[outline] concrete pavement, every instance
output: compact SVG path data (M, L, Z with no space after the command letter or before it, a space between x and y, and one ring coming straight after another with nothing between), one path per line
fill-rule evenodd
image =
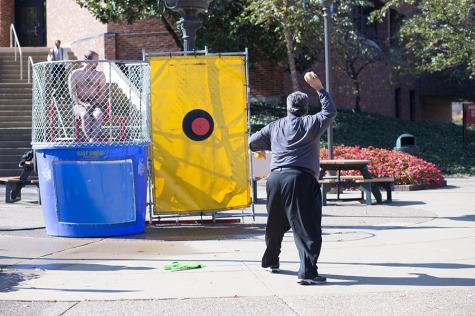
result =
M144 314L177 315L311 315L317 314L334 315L387 315L402 314L471 315L475 313L475 178L448 178L448 188L433 190L394 193L394 203L368 206L355 202L340 202L324 207L324 242L318 270L328 277L328 284L317 286L301 286L296 283L298 255L290 232L284 237L281 259L282 274L271 274L260 268L260 258L264 249L265 205L257 204L256 222L247 217L241 224L186 225L149 226L144 234L126 237L81 239L49 237L42 228L41 208L34 203L36 196L33 189L24 190L22 202L0 205L0 315L111 315L140 315ZM194 261L206 264L204 269L174 272L162 270L165 265L175 261ZM259 183L259 197L264 198L263 183Z

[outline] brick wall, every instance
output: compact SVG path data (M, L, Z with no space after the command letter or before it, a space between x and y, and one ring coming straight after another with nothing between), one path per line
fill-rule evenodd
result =
M132 24L122 23L110 23L108 26L108 31L110 34L114 34L115 46L115 59L125 60L126 59L142 59L142 48L149 52L165 52L178 51L180 50L174 40L161 21L157 18L149 18L138 21ZM110 45L112 46L113 42L111 41Z
M252 52L256 55L251 58L256 61L250 67L249 81L250 87L250 94L253 96L264 97L275 96L281 96L285 94L284 85L285 77L285 73L283 68L265 57L262 53L257 51L258 52Z
M0 0L0 47L10 47L10 38L9 33L10 25L14 23L14 16L15 12L14 7L14 0Z

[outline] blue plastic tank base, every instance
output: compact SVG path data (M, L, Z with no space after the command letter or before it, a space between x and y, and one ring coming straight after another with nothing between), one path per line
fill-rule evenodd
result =
M71 148L35 147L43 210L46 228L48 235L66 237L95 237L118 236L142 233L145 228L145 216L146 212L148 144L122 146L81 146Z

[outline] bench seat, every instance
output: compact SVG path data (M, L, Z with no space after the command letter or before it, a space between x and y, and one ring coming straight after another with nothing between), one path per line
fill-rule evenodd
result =
M362 194L362 199L365 199L367 205L371 205L371 193L372 185L375 185L385 190L387 194L387 201L392 201L392 193L394 178L390 177L370 178L366 179L361 176L341 176L339 182L337 177L326 177L318 181L322 186L322 204L326 205L327 200L326 196L330 189L334 187L342 187L354 186L361 190ZM364 196L366 194L366 199ZM383 201L378 201L379 203Z
M19 192L17 197L14 199L11 198L11 192L15 189L16 185L22 181L19 176L13 176L11 177L0 177L0 184L4 184L6 185L5 194L5 203L12 203L21 200L21 191ZM31 177L26 180L22 180L26 184L36 185L38 189L38 196L39 204L41 204L40 196L39 191L39 180L36 178L31 178Z

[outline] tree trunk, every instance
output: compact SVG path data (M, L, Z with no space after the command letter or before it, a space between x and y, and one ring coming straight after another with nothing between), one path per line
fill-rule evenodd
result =
M292 36L290 33L290 31L284 23L283 27L283 31L285 39L287 51L288 60L293 90L295 91L299 90L298 75L296 68L294 52L294 45Z
M361 111L360 104L360 87L359 82L357 77L356 77L353 79L352 77L353 93L355 97L355 105L354 110L355 112L359 112Z
M355 66L356 59L354 59L347 55L345 55L346 69L352 83L352 92L355 97L354 109L352 110L355 112L359 112L361 111L360 104L360 87L358 79L359 75L359 71L356 71Z

